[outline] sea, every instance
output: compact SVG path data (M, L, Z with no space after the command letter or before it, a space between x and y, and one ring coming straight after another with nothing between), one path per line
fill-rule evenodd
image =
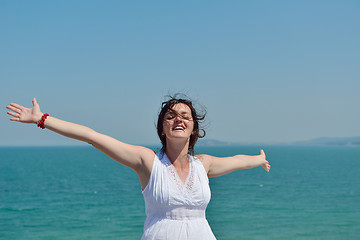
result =
M271 165L270 174L260 167L238 171L216 178L209 178L212 197L206 212L207 219L217 239L230 240L286 240L321 240L345 240L360 239L360 147L342 146L268 146L203 146L196 149L196 153L205 153L219 157L239 154L256 155L263 148ZM78 146L79 147L0 147L0 239L8 240L37 239L46 240L137 239L141 238L145 216L144 202L139 181L135 172L119 164L94 148ZM151 146L156 152L160 148Z

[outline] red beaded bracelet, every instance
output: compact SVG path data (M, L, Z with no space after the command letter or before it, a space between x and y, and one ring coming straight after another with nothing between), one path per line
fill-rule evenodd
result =
M41 119L38 123L37 126L41 128L42 129L46 128L44 126L44 125L46 118L50 115L46 113L42 115Z

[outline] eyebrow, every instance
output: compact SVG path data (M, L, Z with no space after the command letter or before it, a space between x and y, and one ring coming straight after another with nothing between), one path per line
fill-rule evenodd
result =
M192 117L192 113L190 112L186 112L188 111L184 110L180 112L177 111L172 109L169 109L164 116L164 117L168 115L175 115L177 116L189 118Z
M190 114L191 116L191 112L185 111L187 110L179 111L181 112L171 109L170 109L165 113L170 114L181 114L179 115Z
M189 112L185 111L181 111L183 112L176 112L183 115L185 114L189 114Z

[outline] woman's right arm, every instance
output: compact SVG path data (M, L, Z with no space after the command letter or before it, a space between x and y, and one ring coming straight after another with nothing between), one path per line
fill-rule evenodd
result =
M93 145L93 146L120 163L134 170L139 173L142 165L149 165L149 161L143 161L146 159L151 159L154 154L152 150L144 147L127 144L108 136L97 132L87 127L77 124L61 120L51 116L48 116L44 123L44 127L50 130L67 137L86 142ZM26 108L18 104L12 103L7 107L10 111L7 113L12 116L11 121L16 121L26 123L33 123L37 124L40 120L43 114L40 110L40 108L35 98L33 100L33 108ZM146 166L146 168L151 168L150 166Z

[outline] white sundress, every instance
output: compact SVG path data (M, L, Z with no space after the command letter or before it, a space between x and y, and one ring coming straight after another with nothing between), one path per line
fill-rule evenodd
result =
M201 161L195 157L189 155L189 172L185 183L182 182L175 169L168 158L165 153L161 152L155 156L150 178L148 184L142 192L145 200L146 218L142 240L196 240L208 240L216 239L205 217L205 211L211 196L208 177Z

